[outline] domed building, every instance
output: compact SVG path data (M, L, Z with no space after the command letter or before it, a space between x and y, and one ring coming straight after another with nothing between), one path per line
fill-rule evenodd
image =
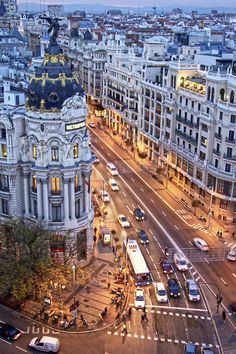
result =
M54 231L58 235L52 245L52 252L58 257L69 255L80 264L89 262L92 256L93 244L93 220L94 214L91 201L91 191L90 182L93 158L89 145L90 140L86 126L86 118L87 108L81 87L67 62L66 57L54 38L50 43L41 66L36 71L31 78L26 96L25 107L25 113L20 109L13 110L10 115L3 112L0 118L0 130L4 131L5 153L4 160L0 157L1 173L0 178L0 217L3 219L13 215L30 219L40 223L48 229ZM2 197L1 181L7 186L6 195ZM5 199L5 210L3 210L3 204L1 198Z

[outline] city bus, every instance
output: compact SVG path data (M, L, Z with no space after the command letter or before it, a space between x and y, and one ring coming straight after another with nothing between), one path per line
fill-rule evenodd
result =
M151 273L149 270L143 255L136 240L134 240L128 239L127 250L126 247L126 241L124 241L124 244L125 252L127 252L127 256L130 262L131 266L131 272L133 276L135 281L135 285L139 286L151 284L153 281Z

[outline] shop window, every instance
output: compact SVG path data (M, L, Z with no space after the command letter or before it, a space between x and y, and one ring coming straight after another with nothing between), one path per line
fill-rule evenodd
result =
M61 190L60 192L60 178L58 177L52 177L51 182L51 193L56 195L60 194Z

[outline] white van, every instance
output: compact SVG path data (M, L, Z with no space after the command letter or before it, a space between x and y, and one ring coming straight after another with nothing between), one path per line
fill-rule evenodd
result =
M40 337L36 337L32 339L29 345L30 348L33 349L49 353L56 353L59 351L60 345L59 340L56 338L48 336L42 336Z
M176 266L177 269L181 271L187 271L188 269L187 261L185 256L182 252L178 252L174 254L174 262Z
M113 191L119 191L119 187L115 179L109 179L109 185Z
M157 282L155 286L156 290L156 295L158 303L166 303L168 300L167 293L163 282Z
M106 167L108 172L113 176L118 175L118 171L116 167L113 163L107 163Z

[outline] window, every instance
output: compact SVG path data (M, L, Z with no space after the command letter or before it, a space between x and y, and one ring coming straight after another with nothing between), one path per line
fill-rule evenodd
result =
M76 200L75 203L75 217L78 218L80 217L80 200Z
M220 98L223 102L225 99L225 90L222 88L220 91Z
M79 190L79 186L80 188L79 183L79 177L77 174L75 177L75 192L78 192Z
M222 120L223 120L223 112L221 110L219 114L219 119Z
M180 96L179 101L180 104L182 104L182 96Z
M6 139L6 129L1 129L1 139Z
M235 94L234 96L234 91L231 91L230 94L230 103L234 103L234 98Z
M2 156L3 158L7 158L7 145L6 144L2 144Z
M215 167L218 168L218 159L215 159Z
M3 199L2 200L2 206L1 204L2 208L2 214L4 214L8 215L9 214L8 205L8 201Z
M185 104L187 107L188 105L188 99L186 97Z
M34 159L37 159L37 148L36 144L33 144L32 147L32 155Z
M231 172L231 164L226 163L225 166L225 172Z
M207 107L206 112L208 115L210 111L209 107Z
M61 190L60 192L60 178L58 177L52 177L51 184L52 182L51 186L51 190L52 194L56 194L56 195L60 194Z
M220 200L220 209L227 210L228 206L228 202L224 200Z
M234 123L235 125L236 121L236 115L231 115L230 119L230 123Z
M7 175L1 174L0 177L0 190L3 191L8 192L9 190L9 176Z
M37 191L37 180L35 175L33 175L32 178L32 191L35 192Z
M202 104L198 103L198 110L200 113L201 109L201 105Z
M74 144L73 147L73 158L76 159L78 158L78 144Z
M196 176L198 180L202 181L202 171L201 171L197 169L197 173Z
M191 108L194 109L194 101L192 101L191 104Z
M229 134L229 139L228 140L233 142L234 140L234 131L231 131L230 129Z
M61 220L61 204L52 204L52 221L55 222L60 222Z
M51 160L54 161L59 161L59 147L55 146L52 146L51 149Z
M229 147L227 149L227 157L230 157L231 159L232 155L233 149Z

